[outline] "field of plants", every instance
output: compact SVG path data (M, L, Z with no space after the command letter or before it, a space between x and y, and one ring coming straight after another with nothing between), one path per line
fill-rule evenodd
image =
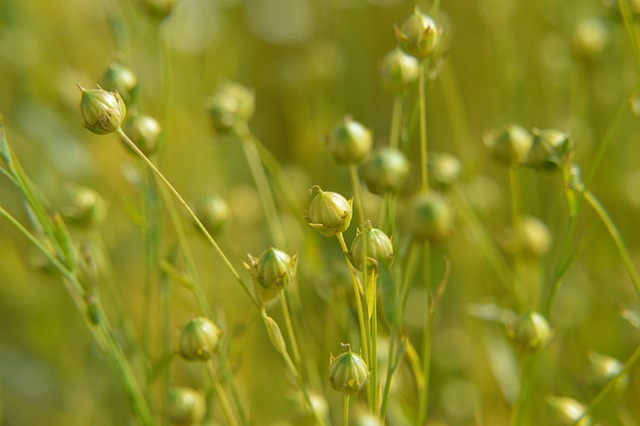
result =
M631 0L0 0L0 426L46 425L350 425L431 426L640 425L640 123L640 1Z

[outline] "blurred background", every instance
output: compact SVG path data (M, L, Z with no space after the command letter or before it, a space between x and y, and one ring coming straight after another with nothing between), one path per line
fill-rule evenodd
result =
M156 158L161 169L191 204L214 193L228 201L232 217L217 239L239 270L248 252L256 256L272 244L245 157L237 141L214 132L204 103L220 82L237 81L256 93L256 112L249 127L280 163L296 197L294 206L277 198L290 251L300 253L297 289L303 301L308 353L317 370L336 425L341 414L341 396L329 388L326 376L330 352L338 353L355 329L335 303L349 288L349 274L336 241L317 234L304 223L311 185L353 196L347 169L337 166L326 148L324 136L347 113L373 130L376 147L388 144L393 96L380 85L379 62L396 44L393 26L404 23L416 4L426 11L431 2L390 0L179 0L171 16L160 22L145 15L135 0L0 0L0 108L8 138L25 170L56 209L63 206L73 184L95 188L108 203L108 215L98 231L73 230L78 240L99 238L109 256L112 290L123 306L106 305L132 362L143 362L138 349L125 345L143 329L144 273L140 183L143 168L114 135L95 136L82 127L78 107L81 96L76 84L93 89L111 62L119 60L135 72L141 85L138 108L160 121L165 145ZM552 128L569 132L576 146L576 161L588 173L598 145L612 131L612 144L591 188L614 218L637 266L640 262L640 189L639 100L629 96L638 76L632 45L614 0L442 0L436 22L444 29L443 52L427 96L429 150L455 155L463 164L460 184L489 233L497 237L510 221L508 171L493 162L481 140L484 131L514 123L527 127ZM9 223L0 220L0 425L130 424L129 409L118 382L56 275L40 270L34 249ZM505 304L504 290L460 219L453 238L433 250L434 278L442 275L441 257L446 254L453 264L450 283L438 313L434 339L431 415L433 425L507 425L518 374L517 362L502 326L484 322L468 313L470 303ZM598 393L589 379L589 351L608 354L624 362L640 343L639 332L617 314L616 306L638 307L638 300L619 255L605 228L599 225L571 268L549 319L555 336L541 358L533 392L530 424L550 424L551 415L544 399L549 395L569 396L585 403ZM270 344L260 322L222 262L191 226L186 228L209 300L230 339L230 356L254 424L300 424L283 363ZM548 225L552 238L551 250L533 268L536 279L548 286L568 216L560 175L522 170L523 210ZM640 424L640 370L634 367L628 387L594 410L597 424ZM199 310L189 292L177 285L172 290L171 321L176 347L180 326ZM403 407L410 406L414 385L406 374L399 375L390 424L404 425ZM176 358L169 366L175 385L204 386L201 371ZM0 203L24 223L30 222L16 190L0 178ZM420 289L410 295L407 331L418 346L422 321ZM592 211L583 206L578 225L578 236L599 221ZM176 235L167 222L160 241L163 256L173 247ZM367 210L379 212L381 200L366 192ZM407 194L416 190L420 171L416 161ZM407 116L414 110L415 93L407 95ZM634 1L628 3L635 14L640 8Z

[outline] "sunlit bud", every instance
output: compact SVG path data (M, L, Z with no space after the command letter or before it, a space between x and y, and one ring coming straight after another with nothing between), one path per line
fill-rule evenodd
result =
M348 200L338 193L327 191L323 191L319 186L313 186L310 191L315 189L319 192L312 200L308 211L306 217L307 222L320 233L326 236L333 236L347 230L350 224L352 216L352 200Z
M610 36L609 29L605 23L600 18L592 18L581 21L575 29L571 37L571 45L575 53L580 56L589 59L596 57L601 54L609 42Z
M495 160L507 166L517 166L526 162L533 142L533 138L530 132L522 127L517 125L510 125L502 129L486 131L483 136L483 141L490 151Z
M280 250L272 247L263 252L259 259L253 258L256 279L261 286L267 289L282 289L286 287L288 283L292 281L295 277L296 272L297 256L291 256Z
M566 133L551 129L533 129L532 132L534 136L531 148L529 152L527 165L538 170L554 171L558 169L562 163L564 157L570 148L570 141L569 137Z
M366 257L368 265L371 260L378 262L387 262L392 258L394 253L392 243L389 237L381 230L373 227L370 221L367 221L362 231L358 232L353 241L351 246L350 253L355 262L355 266L361 271Z
M216 235L221 230L228 220L231 213L228 205L224 199L217 195L207 195L196 207L196 215L207 230L212 235Z
M363 168L363 176L369 190L376 194L381 195L387 192L398 192L403 188L407 181L410 170L410 166L409 162L401 152L395 149L385 147L373 153L370 160Z
M515 324L509 325L508 332L523 350L537 350L547 342L552 336L551 330L547 321L542 315L536 312L528 312L523 314L516 320Z
M219 132L223 132L228 131L240 124L246 124L254 114L255 104L255 98L254 93L238 83L232 82L225 82L220 84L212 96L205 101L205 105L210 114L215 130Z
M588 377L590 382L594 385L600 388L606 386L609 382L620 374L624 369L624 365L618 360L610 356L594 352L590 352L588 357L589 359L589 366ZM629 382L629 374L625 374L618 378L615 387L616 391L621 392L626 388Z
M87 90L78 85L82 93L80 108L81 115L84 127L96 134L102 135L112 133L120 128L126 115L126 106L120 95L116 92L109 92L100 88Z
M591 420L589 416L581 417L586 409L584 405L573 399L568 397L562 397L550 396L546 398L548 404L553 410L554 417L557 425L562 426L566 425L587 426L591 426Z
M137 98L139 91L139 83L136 74L123 64L120 62L114 62L110 64L100 80L100 87L109 92L118 92L122 98L126 105L130 107Z
M461 165L459 160L455 157L449 154L443 153L431 153L429 159L429 170L432 175L432 180L435 185L441 188L447 188L457 181L461 172Z
M361 163L369 153L373 144L371 131L360 123L354 120L349 116L345 116L340 122L335 125L327 139L329 148L333 157L339 165L356 165Z
M347 351L334 358L332 354L330 359L329 380L332 387L337 390L347 395L353 395L359 392L360 389L365 386L369 378L369 370L363 359L357 354L353 352L348 344Z
M414 57L405 53L399 47L392 50L386 54L381 63L380 69L381 79L384 86L392 90L403 90L417 80L419 73L419 61Z
M70 191L71 198L66 205L62 207L60 213L66 223L84 228L92 228L102 223L106 215L106 204L103 198L94 190L86 187L74 186Z
M414 12L410 18L404 23L400 29L396 28L396 37L402 49L408 54L420 59L432 55L435 51L442 34L442 30L438 28L434 20L420 11L418 7L415 7Z
M454 226L454 218L452 209L449 200L442 195L432 190L431 191L418 193L411 198L409 202L407 214L407 220L408 232L415 238L437 242L444 240L452 233Z
M180 342L181 346L181 355L186 359L190 361L205 361L212 357L216 352L219 341L222 331L211 321L203 317L197 317L190 320L183 328L181 332Z
M190 388L182 387L171 387L168 392L168 404L167 408L168 416L171 422L178 425L186 425L190 426L200 424L204 418L206 413L206 405L204 397L201 393Z
M123 130L140 150L147 156L151 155L156 152L158 138L162 130L158 122L150 116L143 114L136 114L126 121ZM132 151L128 144L124 143L125 147L130 151Z

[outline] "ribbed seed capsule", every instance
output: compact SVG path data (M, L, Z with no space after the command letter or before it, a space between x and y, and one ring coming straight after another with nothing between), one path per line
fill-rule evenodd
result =
M430 241L433 243L439 242L445 239L452 233L454 225L453 214L449 201L442 195L432 190L428 192L422 192L415 195L409 200L407 221L408 227L408 232L416 238Z
M342 120L333 127L328 139L329 148L334 158L339 165L355 165L359 164L364 160L371 150L372 144L372 132L360 123L354 120L349 116L345 116Z
M145 114L135 114L126 121L123 130L135 145L147 156L151 155L156 152L157 146L157 142L162 130L158 122L152 117ZM124 145L130 152L134 152L126 142Z
M438 28L435 22L432 18L425 14L416 6L412 15L402 26L399 30L396 26L396 36L401 47L406 53L419 59L427 57L433 54L437 47L442 34L442 30Z
M196 215L207 230L212 235L219 233L229 219L231 213L228 205L224 199L217 195L208 195L196 206Z
M204 396L199 392L193 389L184 387L171 387L168 393L168 404L167 409L169 418L172 423L179 425L196 425L201 423L205 416L206 412L206 406Z
M520 316L512 327L508 332L514 339L518 343L520 347L526 350L536 350L543 346L552 336L551 330L547 321L542 315L536 312L526 312Z
M280 250L271 247L263 253L254 265L257 281L264 289L284 289L288 283L294 279L296 271L296 255L291 256Z
M219 341L222 331L211 321L203 317L197 317L190 320L183 328L181 334L181 355L186 359L192 361L205 361L212 357L216 352Z
M310 190L316 189L318 193L311 202L306 217L307 222L320 233L326 236L333 236L347 230L350 224L352 216L352 200L348 200L338 193L327 191L323 191L319 186L314 186Z
M239 124L246 124L254 114L255 106L255 94L237 82L225 82L220 84L212 96L205 101L205 105L210 114L214 128L217 132L224 132L230 130Z
M382 230L372 227L371 221L367 221L364 226L364 229L355 236L351 246L350 253L356 264L354 265L360 270L362 270L366 256L367 261L373 260L377 262L387 262L392 258L394 253L391 240Z
M528 165L533 168L538 170L553 171L557 170L561 165L565 155L570 148L570 140L568 134L566 133L551 129L532 129L533 138L533 142L528 155Z
M403 188L407 181L410 170L410 166L409 162L401 152L395 149L385 147L373 153L370 160L363 168L363 176L369 190L375 194L382 195L387 192L398 192Z
M109 92L100 88L96 89L85 89L79 85L78 86L82 93L80 108L83 126L95 134L102 135L112 133L120 128L126 115L126 106L120 95L116 92Z
M399 91L406 88L417 80L419 73L419 64L416 58L407 54L401 49L397 47L386 54L381 62L380 73L383 86L391 90Z
M348 351L341 354L337 357L331 356L330 360L329 379L331 386L335 389L347 395L353 395L359 392L360 389L365 386L369 378L369 370L363 359L357 354L352 351L348 344Z
M100 86L105 90L112 92L118 92L122 98L126 105L130 107L137 98L139 91L139 82L135 73L123 64L120 62L113 62L108 67L101 79Z

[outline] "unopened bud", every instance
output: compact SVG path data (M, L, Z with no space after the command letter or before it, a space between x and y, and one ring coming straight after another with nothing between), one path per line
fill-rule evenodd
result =
M396 36L401 47L406 53L419 59L427 57L433 54L437 47L442 34L442 30L438 28L434 20L427 15L422 13L417 5L412 15L402 26L400 29L396 28Z
M432 190L428 192L422 192L415 195L410 199L407 214L408 232L416 238L430 241L434 243L439 242L445 239L452 233L454 226L453 212L449 200L442 195Z
M217 195L208 195L196 206L196 215L207 230L212 235L218 234L230 217L230 210L228 205L224 199Z
M291 256L280 250L271 247L267 250L257 259L253 259L256 279L261 286L266 289L283 289L295 278L297 259L297 255Z
M618 360L610 356L595 352L591 352L588 357L589 359L589 367L588 376L590 383L599 388L603 388L605 386L612 380L621 374L624 369L624 365ZM623 391L627 386L629 382L629 374L624 374L618 378L614 389L618 392Z
M417 80L419 73L419 64L416 58L407 54L401 48L395 48L386 54L381 63L380 72L383 85L392 90L402 90L406 88Z
M328 138L328 145L333 157L339 165L356 165L361 163L369 153L373 144L371 131L360 123L354 120L349 116L345 116L343 120L336 124L332 130Z
M340 194L334 192L324 191L319 186L314 186L311 190L316 189L318 193L311 202L306 217L307 222L320 233L326 236L333 236L347 230L350 224L352 216L352 200L348 200Z
M286 353L286 343L279 326L276 321L272 318L268 316L263 311L263 318L268 334L270 340L272 344L277 351L282 354Z
M125 122L124 131L135 145L147 156L154 154L157 148L157 141L162 131L158 122L150 116L143 114L135 114L130 119ZM125 147L130 151L133 151L128 144L124 143Z
M561 165L565 155L570 148L570 141L569 137L566 133L551 129L533 129L532 133L534 136L532 145L528 157L528 165L533 168L538 170L553 171L557 170Z
M334 358L332 354L330 360L329 379L330 383L333 388L347 395L353 395L359 392L360 389L365 386L369 378L369 370L363 359L357 354L351 351L351 347L347 344L348 350Z
M89 188L77 186L72 188L70 192L71 197L68 203L62 208L60 212L65 222L83 228L92 228L102 223L106 215L106 205L104 199L95 191Z
M516 320L515 324L512 324L508 330L509 333L523 350L536 350L543 346L552 336L551 330L547 321L542 315L536 312L528 312L523 314Z
M591 426L591 420L589 416L582 416L586 409L584 405L573 399L568 397L564 397L548 396L547 401L548 405L554 410L554 417L557 425L562 426L566 425L587 426Z
M205 105L209 112L213 123L214 129L219 132L225 132L230 130L240 124L246 124L254 114L255 104L254 93L238 83L232 82L221 83L212 96L206 100Z
M113 62L108 67L101 79L100 83L100 87L107 91L119 93L126 105L130 107L137 98L139 91L139 84L138 79L135 73L123 64L120 62Z
M168 392L168 404L167 409L169 418L172 423L179 425L188 425L190 426L200 424L204 418L206 413L206 406L204 396L199 392L193 389L184 387L171 387Z
M511 125L499 130L488 130L483 136L483 141L490 151L495 160L507 166L517 166L526 162L533 142L533 138L530 132L522 127L517 125Z
M84 127L96 134L101 135L112 133L120 129L126 114L126 106L120 95L116 92L109 92L100 88L87 90L78 85L82 93L80 108L81 115Z
M211 321L203 317L196 317L189 321L183 328L181 332L181 355L186 359L190 361L206 361L212 357L216 352L219 341L222 331Z
M368 188L372 192L376 194L381 195L387 192L398 192L403 188L407 181L410 170L410 165L408 160L400 151L391 148L385 147L373 153L369 162L364 166L363 175Z
M459 160L455 157L449 154L443 153L431 153L429 159L429 169L432 175L432 180L437 187L442 188L447 188L457 181L461 172L461 165Z
M371 259L377 262L387 262L392 258L394 253L392 243L389 237L381 230L373 227L370 221L366 221L363 231L357 233L351 245L350 253L356 264L354 265L361 271L366 258L368 264Z

